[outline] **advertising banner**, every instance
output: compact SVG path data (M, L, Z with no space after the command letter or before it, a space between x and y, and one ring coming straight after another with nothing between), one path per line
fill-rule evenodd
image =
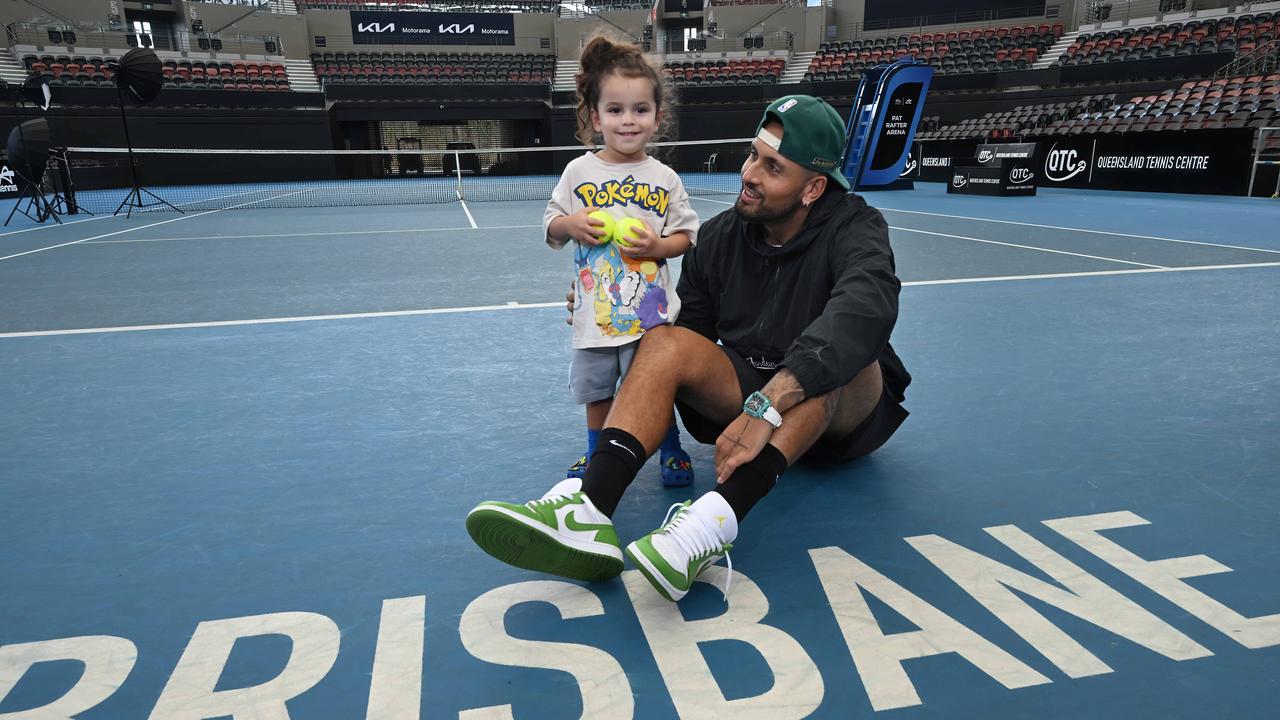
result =
M392 11L349 11L353 42L359 44L473 45L515 45L514 15L498 13L451 13Z
M974 156L979 164L987 165L1004 160L1017 160L1032 161L1036 155L1037 143L1011 143L978 145Z
M1040 184L1045 187L1065 187L1170 192L1244 195L1247 191L1253 133L1252 129L1215 129L1207 130L1055 136L1041 139Z
M953 140L949 141L930 141L918 143L918 148L920 169L915 179L933 182L948 182L951 178L951 168L954 160L976 158L977 141L969 140Z
M1035 159L1032 155L1020 159L1014 158L997 160L991 159L984 163L976 159L957 161L950 170L951 177L948 186L948 193L991 195L998 196L1034 196L1036 192L1036 174L1033 168Z

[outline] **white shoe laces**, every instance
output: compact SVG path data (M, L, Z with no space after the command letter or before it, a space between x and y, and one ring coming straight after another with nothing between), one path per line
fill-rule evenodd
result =
M682 503L676 503L670 507L663 522L663 532L684 552L694 557L709 553L722 555L726 561L728 572L722 592L726 601L732 582L732 562L728 552L716 533L707 522Z
M570 494L555 494L528 502L527 505L532 508L541 506L550 505L561 501L565 499L570 498Z

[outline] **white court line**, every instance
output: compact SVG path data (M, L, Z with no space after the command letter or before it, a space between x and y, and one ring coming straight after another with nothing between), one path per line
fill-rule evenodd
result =
M459 201L471 225L472 229L477 229L478 227L467 205L466 201L460 199Z
M985 240L979 237L967 237L962 234L948 234L944 232L922 231L922 229L908 228L901 228L896 225L887 225L891 231L914 232L926 234L934 234L941 237L953 237L957 240L971 240L975 242L985 242L989 245L1003 245L1007 247L1019 247L1024 250L1038 250L1042 252L1051 252L1058 255L1073 255L1077 258L1087 258L1093 260L1102 260L1108 263L1119 263L1127 265L1137 265L1141 268L1164 268L1164 265L1153 265L1146 263L1136 263L1132 260L1118 260L1114 258L1103 258L1099 255L1086 255L1082 252L1071 252L1064 250L1053 250L1048 247L1041 247L1034 245L1019 245L1015 242L1002 242L994 240ZM725 202L721 200L708 200L701 196L699 200L706 200L710 202L720 202L724 205L732 205L732 202Z
M1097 234L1155 240L1169 242L1260 252L1265 253L1280 254L1280 250L1276 250L1245 246L1178 239L1155 236L1079 228L996 219L974 217L882 207L876 207L877 210L959 219L1034 227Z
M58 227L65 227L90 221L114 218L120 216L106 213L91 217L60 223L55 223L47 225L43 224L34 227L0 233L0 237L3 237L42 229ZM177 207L204 202L208 202L246 194L257 191L246 191L205 199L176 204Z
M990 240L911 228L889 226L890 229L894 230L952 238L976 242L1045 252L1092 259L1156 269L1166 269L1166 266L1123 260L1112 258L1027 245Z
M486 226L476 227L390 229L384 230L364 230L263 234L175 237L92 241L84 244L105 244L161 242L192 240L219 240L334 236L448 232L473 230L490 230L540 228L542 225L511 225L509 226Z
M60 223L55 222L51 224L43 224L19 230L8 231L0 233L0 237L4 237L28 232L56 227L67 227L85 222L110 218L116 216L110 215L99 215Z
M959 219L1051 229L1143 239L1229 249L1275 254L1280 254L1280 250L1179 239L1155 236L1089 229L985 218L900 209L875 206L877 210ZM734 203L693 196L689 198L733 206Z
M308 316L167 324L0 333L0 339L102 333L219 327L318 321L465 313L488 311L564 307L565 301L522 304L516 303L482 306ZM1280 267L1280 262L1187 267L1153 268L1011 276L980 277L903 282L903 287L973 284L980 283L1146 274L1191 272L1219 270Z
M8 338L140 331L237 326L333 320L362 319L464 313L488 311L559 307L565 307L565 300L556 302L524 304L510 303L498 305L357 313L257 319L132 326L7 333L0 333L0 338Z
M0 257L0 261L63 247L80 244L91 241L183 220L196 218L225 210L237 208L299 194L306 191L297 191L270 198L266 198L241 204L203 212L193 215L182 215L176 218L125 229L114 232L79 240L27 251L11 255Z
M911 228L899 227L890 225L888 229L934 235L983 243L1040 251L1050 253L1067 255L1156 269L1166 267L1163 266L1072 252L1041 247L996 241ZM699 198L707 201L732 205L733 203L722 201Z

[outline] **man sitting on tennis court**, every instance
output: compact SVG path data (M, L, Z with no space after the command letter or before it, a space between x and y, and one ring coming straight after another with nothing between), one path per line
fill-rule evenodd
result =
M901 406L910 377L888 341L897 319L899 284L884 218L850 190L840 168L846 130L837 112L821 99L797 94L776 100L766 109L741 172L742 188L734 207L701 226L698 244L685 255L677 290L683 308L675 324L655 327L644 336L583 477L562 480L541 498L523 505L484 501L468 514L467 529L481 549L514 566L585 580L607 580L621 573L624 557L610 519L626 489L667 432L673 402L692 437L715 446L717 488L694 501L674 505L660 528L627 546L626 554L660 594L673 601L683 597L703 569L728 553L740 523L790 465L803 456L845 462L871 453L891 436L909 413Z

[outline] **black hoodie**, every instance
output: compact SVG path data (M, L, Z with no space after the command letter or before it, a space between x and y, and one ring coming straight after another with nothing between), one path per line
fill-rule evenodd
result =
M889 392L900 402L911 379L889 342L898 314L899 283L884 217L857 195L831 189L814 204L800 233L779 248L766 244L761 226L743 220L732 208L712 218L699 228L697 244L684 256L677 291L683 305L676 323L721 343L767 374L785 366L794 374L808 397L820 396L849 383L859 371L879 359Z

